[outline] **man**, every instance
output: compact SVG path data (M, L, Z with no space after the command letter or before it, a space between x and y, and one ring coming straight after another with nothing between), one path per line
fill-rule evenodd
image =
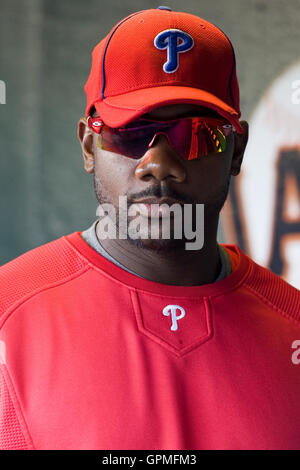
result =
M91 72L85 88L87 96L86 117L79 120L78 131L86 172L93 174L99 216L89 229L67 235L24 254L1 268L0 336L2 349L0 435L1 449L300 449L300 387L299 342L300 292L266 269L256 264L235 245L216 243L219 213L226 198L231 177L239 174L247 138L247 122L240 121L239 94L233 47L223 32L203 19L165 7L135 13L120 21L94 49ZM170 237L163 237L163 227L173 203L177 209L170 218ZM187 248L192 229L202 233L200 244ZM139 208L139 236L129 236L129 225L134 222ZM151 237L152 221L159 236ZM190 216L184 219L180 211L186 212L191 207ZM186 229L180 238L176 236L177 229ZM107 219L106 208L112 209Z

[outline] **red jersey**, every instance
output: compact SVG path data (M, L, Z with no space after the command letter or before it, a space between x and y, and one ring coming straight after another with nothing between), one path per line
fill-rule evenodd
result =
M213 449L300 449L300 347L295 349L300 343L300 292L270 271L256 264L235 245L223 245L230 255L233 271L227 278L214 283L191 287L166 285L143 279L124 270L100 255L83 240L80 232L75 232L23 254L0 268L0 449L174 449L178 450Z

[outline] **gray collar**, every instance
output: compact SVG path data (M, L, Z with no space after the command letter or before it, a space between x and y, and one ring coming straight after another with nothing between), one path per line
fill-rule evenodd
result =
M141 277L137 274L121 264L116 260L103 248L98 239L96 233L96 226L98 218L89 228L82 232L81 236L86 242L100 254L116 265L128 272L136 276ZM222 280L230 274L232 270L231 262L230 257L226 249L222 245L218 244L220 254L221 264L221 269L219 274L215 282Z

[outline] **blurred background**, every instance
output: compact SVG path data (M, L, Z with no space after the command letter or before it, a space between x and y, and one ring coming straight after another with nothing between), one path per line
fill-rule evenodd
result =
M232 178L230 195L222 212L219 234L219 242L237 244L257 262L268 267L300 289L300 27L300 0L290 0L284 4L278 0L233 0L209 2L205 0L168 1L132 0L63 0L0 0L0 136L1 140L0 181L1 194L0 203L0 265L35 247L72 232L86 229L94 221L97 204L94 194L92 177L84 171L80 148L76 135L77 120L84 114L85 96L83 88L89 74L92 47L122 18L135 11L165 5L200 16L220 27L230 37L235 49L240 90L242 117L250 122L250 138L241 175Z

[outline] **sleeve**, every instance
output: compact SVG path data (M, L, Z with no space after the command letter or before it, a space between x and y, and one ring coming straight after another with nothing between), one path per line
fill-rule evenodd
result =
M27 428L18 406L16 404L16 397L9 380L7 366L3 364L0 364L0 450L25 450L34 449L29 435L27 431Z

